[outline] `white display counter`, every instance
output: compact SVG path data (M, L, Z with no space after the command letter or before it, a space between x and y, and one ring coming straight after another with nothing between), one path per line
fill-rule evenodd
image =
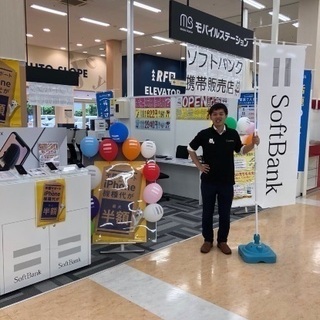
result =
M91 195L90 176L86 170L78 170L74 173L68 174L51 173L45 177L23 177L6 181L0 181L0 201L1 205L0 220L0 266L0 294L4 294L32 284L70 271L91 264L91 245L90 234L91 216L90 211L91 205L90 201ZM36 220L36 183L40 180L51 180L64 177L66 189L66 221L44 227L37 227Z

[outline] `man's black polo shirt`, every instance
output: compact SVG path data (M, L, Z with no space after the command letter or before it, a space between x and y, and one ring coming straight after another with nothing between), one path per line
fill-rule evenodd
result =
M225 126L226 130L220 135L212 126L199 132L189 145L193 150L197 150L201 146L203 150L203 163L210 165L210 171L207 173L202 173L200 179L213 182L220 184L235 184L234 175L234 152L239 153L241 149L242 145L238 132Z

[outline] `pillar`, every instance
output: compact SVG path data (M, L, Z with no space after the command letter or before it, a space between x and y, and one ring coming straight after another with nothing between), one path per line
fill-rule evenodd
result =
M105 42L106 62L106 79L107 85L106 83L107 90L112 90L114 93L114 97L122 97L122 58L121 41L115 40L110 40Z

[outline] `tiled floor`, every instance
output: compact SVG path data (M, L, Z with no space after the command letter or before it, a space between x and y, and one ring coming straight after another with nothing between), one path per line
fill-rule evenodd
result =
M199 250L202 243L202 236L196 236L106 270L82 280L0 310L0 320L59 319L114 319L170 319L174 320L229 319L275 320L282 319L290 320L301 319L312 320L320 319L320 282L319 278L320 270L320 191L299 199L295 205L268 209L259 213L259 231L262 242L270 246L277 255L277 262L273 264L246 264L237 253L238 245L251 242L254 231L254 216L250 216L232 223L229 239L233 254L229 256L224 255L215 247L209 254L201 254Z

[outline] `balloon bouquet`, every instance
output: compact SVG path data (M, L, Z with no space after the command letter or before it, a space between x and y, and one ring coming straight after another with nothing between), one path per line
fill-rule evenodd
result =
M98 153L106 161L115 161L119 153L119 148L121 148L122 153L125 158L130 161L136 160L141 154L145 159L145 163L142 169L142 173L146 180L147 184L142 193L142 198L146 205L141 215L141 210L130 210L137 214L137 218L142 217L147 221L153 223L158 221L162 218L164 211L161 205L157 203L161 198L163 194L162 187L155 181L159 178L160 172L160 168L152 159L156 152L156 146L153 141L145 140L142 144L136 139L132 137L128 137L129 133L128 129L123 123L117 122L110 126L109 132L111 136L99 142L95 137L87 137L83 138L80 144L80 148L83 155L88 158L94 158ZM95 189L101 184L102 176L101 170L96 165L89 165L86 167L91 177L91 190ZM92 221L98 215L100 207L99 201L96 196L91 196L91 217ZM94 232L94 223L92 222L91 231Z

